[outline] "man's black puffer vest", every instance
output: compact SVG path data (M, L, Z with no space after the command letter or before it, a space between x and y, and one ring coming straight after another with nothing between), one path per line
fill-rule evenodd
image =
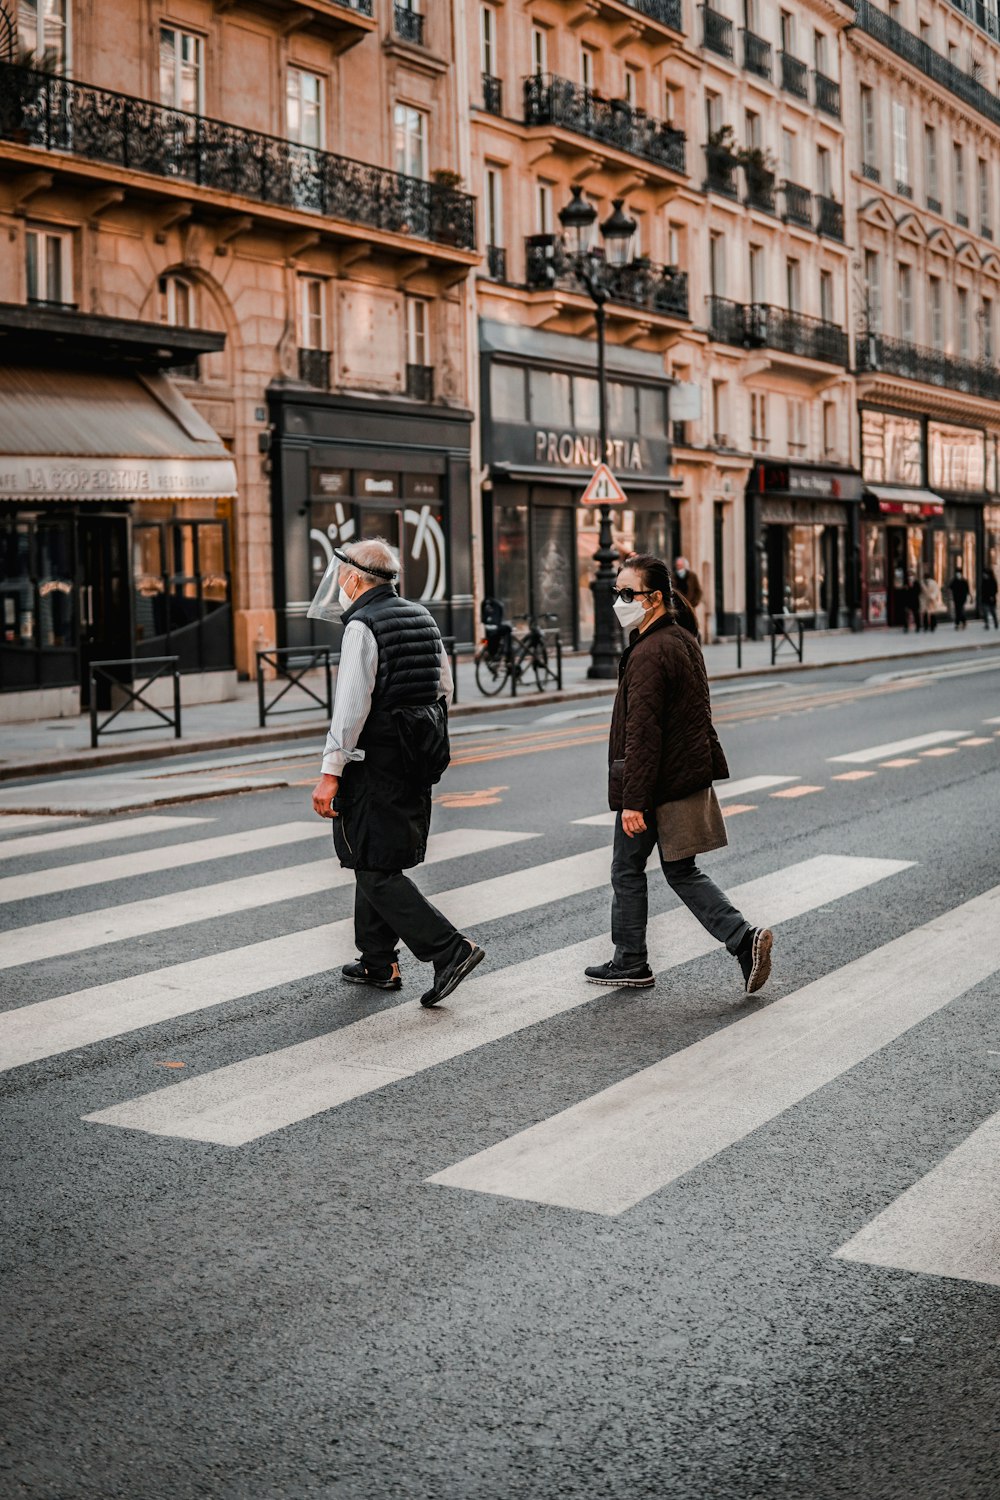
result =
M378 664L371 711L360 741L362 747L388 731L393 738L390 715L393 708L434 704L439 696L441 639L437 623L423 605L398 597L392 585L385 584L366 592L342 617L345 625L355 619L363 623L374 633L378 650Z

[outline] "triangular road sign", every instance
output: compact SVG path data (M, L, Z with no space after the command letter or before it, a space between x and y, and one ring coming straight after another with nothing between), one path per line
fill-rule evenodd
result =
M597 465L581 498L581 505L615 504L620 505L627 503L626 493L606 463L601 462Z

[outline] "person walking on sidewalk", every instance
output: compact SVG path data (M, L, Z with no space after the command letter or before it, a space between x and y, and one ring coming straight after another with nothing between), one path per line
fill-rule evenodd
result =
M970 586L962 569L962 565L959 561L955 566L955 571L949 586L953 604L956 630L966 628L967 624L965 613L970 594Z
M980 587L980 600L985 629L989 630L989 620L992 615L994 629L999 629L997 612L998 582L997 576L991 565L987 564L983 570Z
M902 624L903 634L909 631L911 615L914 631L919 632L921 628L921 586L919 578L913 575L907 575L906 587L903 593L903 619Z
M929 573L923 577L920 586L920 604L923 628L925 632L936 630L938 613L941 607L941 590L935 578Z
M420 1002L430 1008L451 993L485 956L483 950L454 927L402 872L424 861L431 817L431 788L450 762L446 713L454 692L451 671L436 622L423 606L398 596L399 559L387 542L377 538L335 549L344 632L332 719L318 782L311 797L316 814L333 820L334 846L342 866L356 871L355 936L360 958L342 969L344 980L386 990L401 988L397 945L401 939L419 960L434 965L434 981Z
M609 804L617 812L611 874L613 959L584 970L590 982L615 987L651 987L655 981L648 960L646 937L648 906L646 863L657 844L666 881L703 926L739 960L746 994L758 992L770 976L773 935L768 928L754 928L696 864L696 855L727 845L725 825L712 783L730 776L726 760L712 722L708 680L703 655L694 634L677 619L667 564L652 555L632 555L619 573L613 608L630 641L621 659L609 743Z

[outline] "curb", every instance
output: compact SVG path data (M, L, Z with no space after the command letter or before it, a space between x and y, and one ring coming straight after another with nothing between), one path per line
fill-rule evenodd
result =
M59 757L58 765L38 760L0 763L0 782L160 760L230 749L318 740L324 721L307 724L278 728L251 729L218 736L150 743L104 750L87 750ZM610 682L515 698L456 704L451 711L451 719L469 718L537 706L546 706L598 699L614 693L618 684ZM861 658L853 657L821 662L790 662L709 673L710 682L739 681L766 676L819 671L896 661L903 667L908 659L896 652ZM932 653L934 657L996 649L992 641L940 647Z

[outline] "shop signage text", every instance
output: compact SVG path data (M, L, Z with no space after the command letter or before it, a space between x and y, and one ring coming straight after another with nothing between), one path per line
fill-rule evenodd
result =
M601 461L599 438L594 436L538 429L535 433L535 460L572 468L595 469ZM627 439L608 438L604 460L612 468L642 471L643 463L639 442Z
M795 496L850 501L861 500L861 481L859 475L803 468L779 464L775 465L762 465L758 470L759 487L762 493L782 493Z
M64 500L70 499L197 498L204 496L231 496L236 494L236 475L234 463L228 459L154 459L141 461L77 458L55 460L44 457L25 456L5 459L0 464L0 497Z
M880 513L885 514L924 517L942 516L944 512L943 504L911 502L887 501L879 500L878 506Z

